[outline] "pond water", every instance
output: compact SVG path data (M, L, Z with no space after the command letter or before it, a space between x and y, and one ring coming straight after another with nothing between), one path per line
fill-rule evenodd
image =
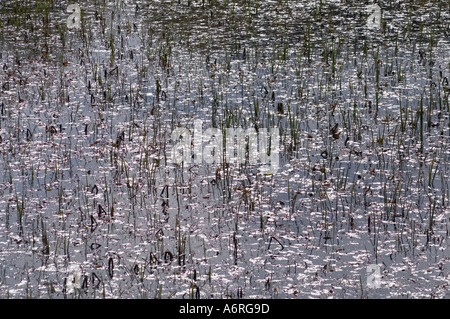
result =
M30 0L24 3L5 0L0 4L0 173L0 298L426 298L448 298L450 259L450 175L449 36L450 3L446 1L383 1L378 3L380 23L369 23L376 13L367 9L371 2L351 1L314 1L204 0L154 1L108 0L76 1ZM249 135L237 149L246 160L234 164L225 153L212 164L201 158L216 132L216 143L226 145L222 133L233 128L257 133L258 156L277 156L277 169L267 172L269 164L252 155ZM68 28L69 3L81 8L80 28ZM189 154L179 154L173 150L188 139ZM195 138L197 132L203 133L203 141Z

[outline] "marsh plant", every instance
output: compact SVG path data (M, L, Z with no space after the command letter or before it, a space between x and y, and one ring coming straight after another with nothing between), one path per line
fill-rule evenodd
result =
M125 0L105 1L3 0L0 5L0 298L440 298L449 297L450 121L449 1L355 1L165 0L155 1Z

